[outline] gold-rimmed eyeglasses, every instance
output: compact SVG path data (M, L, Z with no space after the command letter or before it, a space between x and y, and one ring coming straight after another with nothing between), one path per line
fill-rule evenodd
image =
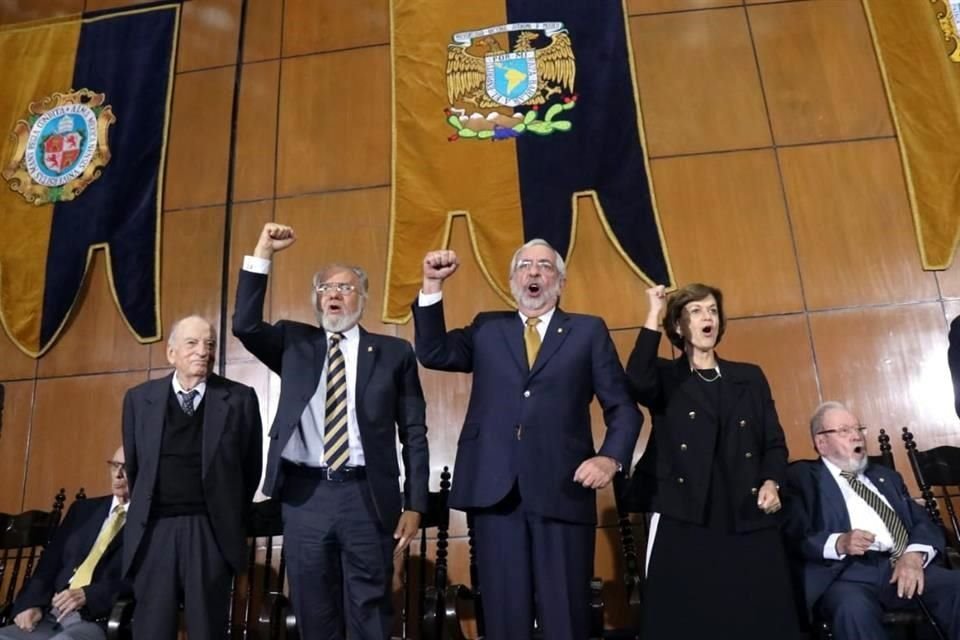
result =
M827 429L819 431L818 434L838 434L846 438L851 436L856 433L860 435L865 435L869 428L861 424L856 426L845 426L833 429Z

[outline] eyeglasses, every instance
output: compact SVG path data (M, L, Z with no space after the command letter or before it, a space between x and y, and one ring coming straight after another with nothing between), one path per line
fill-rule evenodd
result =
M316 292L322 295L327 293L331 293L335 290L341 294L346 295L355 292L357 288L356 285L349 283L322 283L316 286Z
M530 259L522 259L517 261L515 268L516 271L527 271L535 264L539 270L549 273L554 273L557 269L556 265L551 261L547 259L540 259L535 261Z
M859 425L854 427L850 426L845 426L838 428L819 431L818 434L827 434L836 433L846 438L851 436L856 433L860 435L865 435L869 428L863 425Z
M114 474L119 473L126 475L126 467L125 463L111 460L105 461L111 469Z

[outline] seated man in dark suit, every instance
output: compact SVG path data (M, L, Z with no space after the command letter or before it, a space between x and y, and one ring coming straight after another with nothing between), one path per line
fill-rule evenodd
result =
M960 638L960 573L930 563L944 548L944 537L941 530L909 495L899 473L879 465L868 465L864 428L845 406L834 401L821 404L811 419L811 433L820 461L796 461L788 469L784 500L786 538L798 564L807 608L817 611L830 626L835 640L874 640L886 637L881 622L883 611L918 607L919 596L950 639Z
M14 624L0 629L0 640L102 640L106 638L105 628L100 621L107 617L117 596L129 590L121 577L122 535L118 535L124 524L129 495L126 478L123 451L121 447L108 462L111 476L112 495L75 501L50 543L42 553L35 571L13 603Z

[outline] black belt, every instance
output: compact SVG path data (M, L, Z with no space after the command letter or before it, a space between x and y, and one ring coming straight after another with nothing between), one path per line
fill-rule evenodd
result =
M321 467L308 466L284 460L283 463L283 470L286 475L317 480L323 480L333 482L344 482L364 479L366 474L364 466L343 467L335 470L325 466Z

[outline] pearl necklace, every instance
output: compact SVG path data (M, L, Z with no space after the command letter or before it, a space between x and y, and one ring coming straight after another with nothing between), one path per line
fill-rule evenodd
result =
M721 378L719 366L714 367L716 374L713 378L708 378L703 375L697 368L691 366L691 369L699 378L705 382L710 383L715 382Z

